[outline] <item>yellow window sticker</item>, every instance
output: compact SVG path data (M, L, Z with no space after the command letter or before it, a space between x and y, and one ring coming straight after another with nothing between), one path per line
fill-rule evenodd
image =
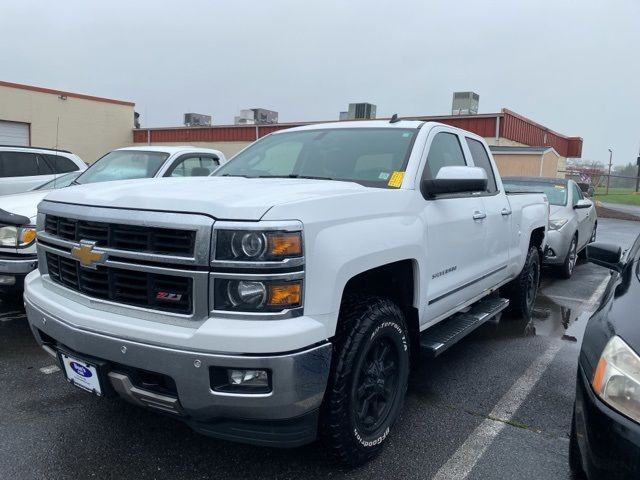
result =
M398 188L401 186L404 176L405 171L394 171L391 176L388 182L388 186L396 188Z

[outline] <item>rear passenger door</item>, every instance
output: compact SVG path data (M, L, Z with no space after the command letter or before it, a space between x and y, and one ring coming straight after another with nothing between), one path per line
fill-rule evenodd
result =
M29 152L5 151L0 153L0 195L2 195L25 192L53 178L53 172L38 154Z
M484 221L487 231L487 236L484 244L481 265L483 274L487 277L480 282L486 289L494 286L504 275L504 271L507 267L509 256L509 248L512 229L511 224L512 214L507 196L504 192L500 191L491 159L483 143L476 139L466 136L465 142L475 166L485 169L488 181L486 192L481 194L485 215Z
M421 316L428 323L450 311L462 303L481 293L478 279L481 275L486 235L486 225L482 219L478 219L484 212L482 197L472 194L442 196L424 200L424 217L426 245L426 278L423 277L426 290L427 304L422 306L424 310ZM464 138L457 134L443 127L435 127L429 135L426 163L421 178L435 178L442 166L463 166L468 164L465 158L463 146Z

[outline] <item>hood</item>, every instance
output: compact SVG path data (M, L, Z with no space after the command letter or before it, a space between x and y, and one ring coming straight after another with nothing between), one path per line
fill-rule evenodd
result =
M53 191L46 197L47 201L103 207L178 212L200 213L224 220L258 220L274 205L330 196L356 194L370 189L355 183L335 181L302 179L278 179L231 177L191 177L189 178L167 178L115 181L76 186Z
M11 213L27 217L34 221L37 214L37 206L51 190L39 190L37 191L27 192L18 194L2 196L0 198L0 208Z

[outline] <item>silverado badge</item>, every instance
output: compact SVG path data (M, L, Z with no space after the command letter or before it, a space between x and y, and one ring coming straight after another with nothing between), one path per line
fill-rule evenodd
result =
M82 266L93 269L97 269L97 264L102 263L106 260L106 253L94 250L96 243L91 241L81 240L78 246L74 246L71 250L71 256L79 261Z

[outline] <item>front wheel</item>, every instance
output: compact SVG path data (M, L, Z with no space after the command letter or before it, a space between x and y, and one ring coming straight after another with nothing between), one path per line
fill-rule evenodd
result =
M569 249L565 258L564 262L559 266L555 267L555 271L556 275L560 278L567 279L571 278L574 269L577 262L578 254L577 249L577 245L578 241L577 236L574 236L570 244Z
M517 277L506 285L503 289L503 295L510 301L508 310L513 314L527 320L531 317L540 279L540 256L538 247L532 244L529 248L523 269Z
M399 307L389 300L368 296L353 296L344 300L341 308L337 334L334 343L334 357L332 363L332 372L322 410L321 427L321 438L341 463L352 466L363 464L379 453L399 414L406 393L409 370L409 335L403 314Z

